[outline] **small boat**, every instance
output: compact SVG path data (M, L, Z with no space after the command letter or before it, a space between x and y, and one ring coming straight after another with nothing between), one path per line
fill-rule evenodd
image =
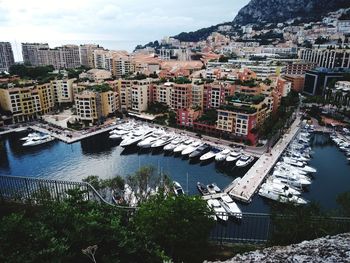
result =
M233 151L228 155L227 154L226 161L226 162L231 163L236 161L240 158L241 154L241 153L235 150Z
M240 208L238 206L228 194L224 194L221 196L221 200L220 202L221 204L227 212L228 213L232 216L237 218L238 219L242 219L242 212Z
M252 161L253 163L254 158L253 156L243 155L239 158L239 159L236 164L237 167L244 167L248 166Z
M225 161L227 157L231 152L231 150L229 149L224 149L215 156L215 161L220 162Z
M184 149L181 153L182 157L183 156L189 155L199 147L202 143L201 141L194 141L193 143Z
M207 153L210 149L210 146L208 144L204 144L200 146L197 149L189 155L189 158L196 158L202 155Z
M160 136L164 135L164 131L162 130L155 130L152 134L139 142L138 142L137 146L141 148L146 149L151 148L151 145L158 140Z
M212 158L216 158L215 157L220 151L220 150L216 148L212 148L211 151L208 152L200 157L200 161L204 161L203 162L211 160Z
M185 194L181 185L177 181L173 181L173 188L175 195L180 196L180 195L184 195Z
M211 199L207 201L209 207L213 209L217 218L223 220L223 221L227 221L229 219L228 214L224 208L223 208L218 200L214 199Z
M49 135L44 135L42 136L33 138L28 140L24 143L23 142L23 146L27 147L30 146L35 146L50 142L54 140L55 140L55 138Z
M180 153L195 141L193 139L189 139L185 141L176 147L174 148L173 152L176 153Z
M207 187L209 193L212 194L221 193L221 189L214 183L210 184L208 184Z
M208 195L210 194L206 186L203 184L199 182L197 182L197 188L199 192L203 195Z

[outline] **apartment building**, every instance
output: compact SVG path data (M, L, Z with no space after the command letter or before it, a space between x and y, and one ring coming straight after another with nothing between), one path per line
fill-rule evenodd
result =
M215 108L219 108L225 102L225 98L228 96L232 96L233 95L235 91L235 87L234 86L224 82L215 82L213 83L204 85L204 107L207 109Z
M48 44L34 43L22 43L22 51L24 62L34 66L41 66L52 65L56 69L61 69L66 68L66 69L79 67L80 65L79 46L75 45L65 45L52 49L49 48Z
M54 102L59 104L66 103L71 103L74 101L73 90L73 84L76 79L57 79L50 82L53 89L54 98Z
M317 65L315 63L299 62L297 63L293 63L286 65L286 70L285 74L288 75L304 75L306 71L314 69Z
M350 50L344 49L301 49L299 55L302 60L309 62L314 63L319 67L330 68L330 69L337 68L350 68Z
M27 64L34 66L39 66L38 50L43 49L49 49L49 45L46 43L22 43L22 54L24 63Z
M170 97L172 84L170 83L163 83L165 84L153 85L153 101L161 103L168 105L170 105Z
M1 72L5 71L8 72L10 67L15 63L14 58L12 47L10 43L8 42L0 42L0 72Z
M112 78L112 74L110 71L102 69L91 69L86 72L81 73L79 76L80 79L88 78L90 81L98 82L102 82L105 80L110 79Z
M197 108L199 108L203 110L204 106L204 84L193 84L192 87L192 107Z
M137 80L139 81L134 81L131 88L131 106L130 110L139 113L146 111L148 109L149 97L149 91L150 81L148 80Z
M291 83L291 90L295 91L296 92L301 92L303 90L305 79L304 75L283 75L283 78L289 82Z
M249 69L254 72L255 72L257 78L260 79L264 80L272 76L278 76L284 73L285 73L285 66L269 65L245 65L244 67Z
M77 116L78 120L82 122L87 125L92 125L100 121L104 118L111 114L115 113L118 109L117 96L116 92L111 90L107 91L102 91L92 89L86 90L80 93L75 95L75 104Z
M191 108L189 109L179 109L177 112L176 118L177 122L177 125L184 127L194 127L195 121L201 116L202 112L201 110Z
M118 85L119 103L121 111L126 111L130 108L132 103L131 104L132 97L131 88L133 84L133 82L132 80L128 80L120 79Z
M170 108L174 110L189 108L192 106L192 85L190 84L171 84L170 101Z
M80 45L79 48L80 64L84 66L89 68L93 68L95 67L94 58L94 51L97 50L103 50L103 48L98 45L92 44L83 44L85 45Z
M11 112L12 116L13 122L17 123L18 122L28 121L36 119L40 115L45 114L52 110L54 105L52 88L51 88L50 84L43 84L43 85L24 87L2 88L0 90L0 104L3 110Z

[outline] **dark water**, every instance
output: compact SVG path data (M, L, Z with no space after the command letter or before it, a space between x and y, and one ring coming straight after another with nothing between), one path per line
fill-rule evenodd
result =
M97 175L103 178L111 178L117 175L126 176L133 173L142 166L153 165L157 170L167 174L174 180L178 181L186 191L187 185L189 194L197 194L196 183L200 181L206 184L216 182L222 189L238 176L242 177L249 168L239 169L216 164L212 162L204 165L198 162L192 163L179 157L167 156L160 152L139 152L136 148L126 149L119 147L118 143L108 139L108 134L99 135L70 145L57 141L31 148L22 147L19 139L26 134L13 133L2 137L0 149L0 174L8 175L79 181L89 175ZM320 202L322 206L328 209L336 206L335 199L338 193L350 191L350 168L345 157L330 140L328 136L322 135L314 135L312 143L315 154L310 164L319 170L308 192L303 195L306 199ZM244 212L268 212L269 208L268 202L256 195L251 205L239 204Z

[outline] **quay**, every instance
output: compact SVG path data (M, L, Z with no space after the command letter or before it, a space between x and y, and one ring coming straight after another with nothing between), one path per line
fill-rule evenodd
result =
M234 181L223 191L230 195L234 198L243 202L250 203L252 200L253 195L257 192L259 187L265 179L266 177L277 162L281 155L285 150L298 133L300 129L300 125L301 121L298 116L291 126L290 131L283 136L271 150L271 151L262 155L249 170L245 175L239 182Z
M71 144L79 141L96 135L99 134L110 131L116 128L117 125L114 125L103 128L98 129L95 131L89 132L84 134L80 132L76 132L68 133L63 132L59 133L51 131L48 129L38 125L33 125L28 127L31 128L31 129L40 132L49 134L59 140L64 142L68 144ZM70 138L69 134L70 135L72 136Z

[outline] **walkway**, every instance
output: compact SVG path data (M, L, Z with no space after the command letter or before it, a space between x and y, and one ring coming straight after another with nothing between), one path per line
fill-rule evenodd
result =
M258 160L238 183L234 185L231 183L225 190L225 192L230 194L234 198L248 203L251 202L253 196L257 191L259 187L278 160L283 152L298 133L300 129L300 117L297 117L293 123L291 127L289 132L284 135L273 148L270 153L266 153L261 156Z

